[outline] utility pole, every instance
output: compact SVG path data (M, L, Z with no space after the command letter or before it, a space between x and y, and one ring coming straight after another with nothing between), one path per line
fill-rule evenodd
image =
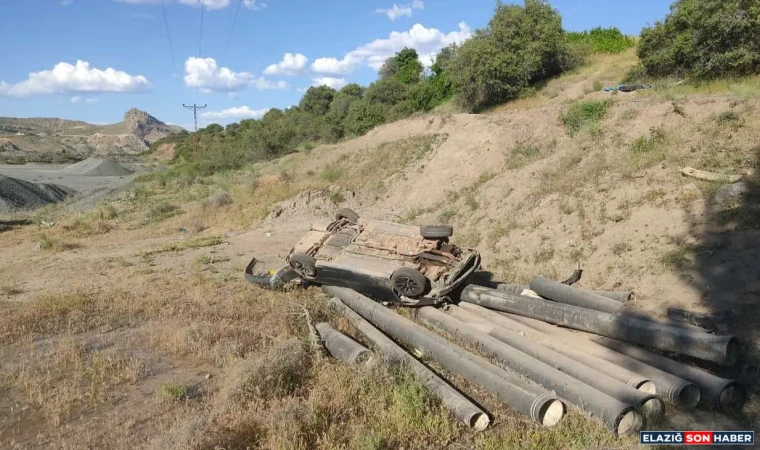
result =
M197 111L205 108L208 106L206 104L202 105L192 104L194 105L185 105L183 102L183 107L193 111L194 119L194 155L198 154L197 153L197 147L198 139L197 130L198 132Z

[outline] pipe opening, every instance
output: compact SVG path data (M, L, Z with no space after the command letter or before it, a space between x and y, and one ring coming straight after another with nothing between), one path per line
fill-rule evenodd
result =
M482 431L486 429L489 425L491 420L487 414L483 413L477 413L471 418L470 423L470 427L476 431Z
M663 417L665 412L665 407L664 403L660 397L653 396L646 399L640 404L640 408L645 417L654 421L656 421Z
M700 389L696 385L688 383L683 385L677 392L675 399L675 406L682 409L694 409L699 402L701 397Z
M740 351L740 345L739 341L735 337L731 337L726 345L726 351L724 361L724 365L729 366L734 366L738 359Z
M643 428L644 424L643 416L639 412L632 408L631 409L623 411L620 415L614 428L615 436L625 436L637 432Z
M651 394L655 394L657 393L656 384L653 382L649 380L645 380L642 382L637 386L635 386L637 389L643 392Z
M735 382L730 383L720 392L718 400L718 407L721 412L726 413L732 413L740 411L743 408L746 396L745 390L742 386Z
M543 426L551 427L559 423L565 414L565 409L564 405L560 400L552 399L543 404L539 412L539 421Z

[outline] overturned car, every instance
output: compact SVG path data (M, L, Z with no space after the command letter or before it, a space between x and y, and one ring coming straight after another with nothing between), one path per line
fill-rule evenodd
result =
M411 306L421 306L441 303L447 300L448 294L465 283L480 266L481 258L477 251L458 247L448 242L454 230L449 226L415 226L375 220L363 220L353 210L341 209L336 215L334 221L326 224L314 224L311 229L287 255L287 266L272 274L265 276L253 274L256 259L251 261L246 269L246 278L251 282L271 287L277 287L293 280L323 285L329 285L350 288L380 301L389 301Z

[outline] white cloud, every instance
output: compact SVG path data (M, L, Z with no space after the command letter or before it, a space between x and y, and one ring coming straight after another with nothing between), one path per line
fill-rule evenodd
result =
M249 87L261 90L288 89L289 85L283 81L271 81L263 77L256 78L253 74L246 72L235 72L227 67L218 67L216 60L212 58L205 58L189 57L185 63L185 71L184 82L186 86L200 89L202 93L225 92L229 93L243 90Z
M235 5L238 3L231 0L202 0L203 7L208 10L216 10L223 9L234 3ZM250 10L261 10L267 7L265 3L254 0L243 0L243 5ZM161 3L161 0L113 0L117 2L132 4L136 4L157 5ZM201 7L201 0L177 0L178 3L184 5L194 7ZM70 2L73 0L61 0L64 2Z
M461 43L473 36L469 27L466 23L462 22L458 24L458 30L445 34L436 28L427 28L420 24L415 24L409 31L399 32L391 32L387 39L377 39L348 53L340 61L336 58L317 58L311 66L312 71L319 74L334 75L344 75L350 73L363 64L377 70L381 67L385 60L404 48L409 47L415 49L421 56L421 62L428 65L431 63L431 54L435 54L443 48L453 43Z
M308 63L308 58L302 54L298 53L294 54L290 53L285 53L282 61L278 63L270 65L262 72L266 75L286 75L290 76L302 74Z
M247 8L256 11L261 10L267 7L267 4L262 2L257 2L257 0L243 0L243 5Z
M205 9L210 10L223 9L230 5L230 0L202 0L202 4ZM198 7L201 6L201 0L178 0L179 3L185 5Z
M282 80L274 82L267 79L263 77L260 77L251 83L251 86L259 90L283 90L289 88L289 84Z
M338 75L351 73L362 63L361 59L355 58L349 52L342 60L332 57L324 57L316 59L311 66L311 71L321 74L329 74Z
M219 111L208 112L201 114L202 118L210 120L242 119L247 118L253 118L257 119L262 117L269 109L252 109L247 106L242 106L240 107L234 107Z
M82 102L90 104L98 102L98 98L88 97L74 96L70 99L72 103L75 103Z
M14 84L0 81L0 96L26 97L31 95L48 94L66 94L116 92L142 92L150 90L150 83L143 75L131 75L123 71L119 71L112 68L101 69L91 68L89 62L78 60L75 65L64 62L57 63L52 70L30 73L27 80Z
M379 14L384 14L392 21L394 21L400 17L405 16L411 18L413 14L413 10L420 10L424 9L424 1L420 0L413 0L412 3L399 6L399 5L394 3L392 7L387 9L378 8L375 12Z
M313 82L312 86L319 86L324 85L330 87L334 89L339 89L347 84L346 78L322 77L316 77L318 78L313 78Z
M205 58L189 57L185 63L185 72L184 81L186 86L191 87L199 88L201 92L207 93L214 92L230 92L245 89L254 78L252 74L245 72L235 72L226 67L219 68L214 58Z

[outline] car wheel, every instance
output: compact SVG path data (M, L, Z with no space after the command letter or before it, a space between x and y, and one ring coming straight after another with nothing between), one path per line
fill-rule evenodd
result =
M305 253L295 253L290 256L289 264L298 274L304 277L311 278L316 277L316 260L311 256Z
M420 232L423 238L428 239L441 239L451 237L453 234L453 227L449 225L429 225L425 226L420 226Z
M340 208L335 215L335 220L345 219L355 224L359 221L359 214L352 210L348 208Z
M401 267L393 272L391 279L393 287L399 294L411 298L417 298L423 295L427 289L429 281L422 273L415 269L405 267Z

